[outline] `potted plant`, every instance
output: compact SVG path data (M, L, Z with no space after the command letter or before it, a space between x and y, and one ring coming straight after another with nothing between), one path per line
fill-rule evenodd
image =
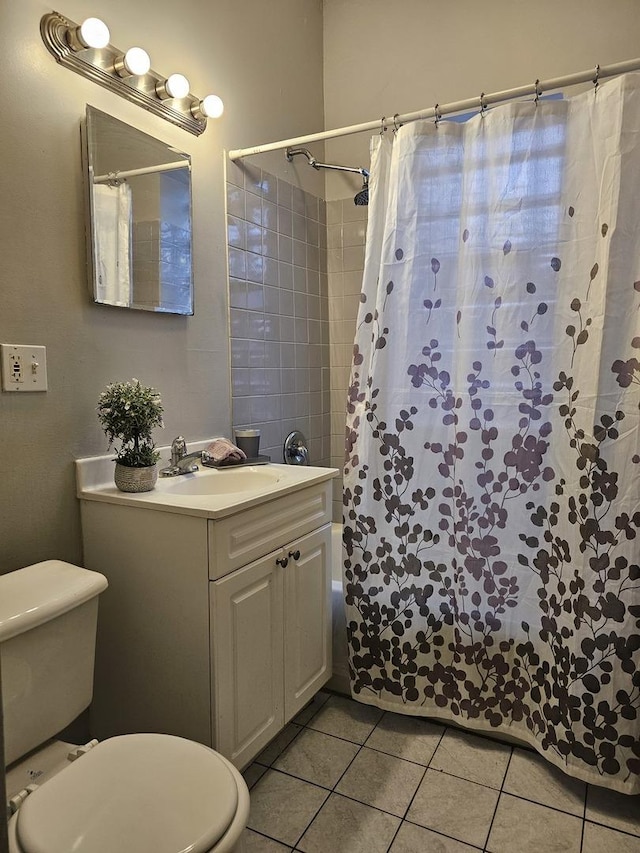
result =
M115 484L121 491L130 492L152 491L157 480L157 461L159 457L151 433L154 428L163 426L163 408L159 393L153 388L144 386L134 377L130 382L110 383L100 395L97 411L100 422L109 442L109 450L117 439L121 443L115 461Z

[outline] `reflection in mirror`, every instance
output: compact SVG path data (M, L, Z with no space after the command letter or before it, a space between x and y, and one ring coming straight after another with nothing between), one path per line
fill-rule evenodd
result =
M190 157L155 139L88 105L82 139L86 173L88 177L88 209L91 221L88 230L88 256L94 302L151 311L184 314L193 314Z

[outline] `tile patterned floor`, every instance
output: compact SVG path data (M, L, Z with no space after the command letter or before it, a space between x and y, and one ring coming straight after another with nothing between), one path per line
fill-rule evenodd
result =
M244 774L251 791L251 811L246 838L247 853L423 853L640 853L640 797L627 797L571 779L542 760L537 754L421 719L381 711L323 691L270 744Z

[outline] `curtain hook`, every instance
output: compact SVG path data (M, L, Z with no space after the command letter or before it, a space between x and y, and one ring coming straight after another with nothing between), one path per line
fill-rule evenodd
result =
M485 101L485 94L486 93L482 92L479 99L480 109L480 116L484 116L487 110L487 105Z
M398 121L399 117L399 113L395 113L393 117L393 131L394 135L397 134L398 130L402 127L402 123Z
M386 130L387 129L385 124L386 118L386 116L383 116L381 120L380 136L382 136Z
M540 80L537 78L534 85L535 93L534 102L536 107L537 107L540 99L540 94L541 96L542 92L539 87Z
M595 76L592 82L594 83L594 93L597 93L599 86L600 67L598 63L595 68Z
M119 175L119 171L108 172L108 178L106 183L111 187L117 187L121 182Z
M435 122L435 126L437 127L439 123L442 119L442 115L439 110L439 103L436 103L435 108L434 106Z

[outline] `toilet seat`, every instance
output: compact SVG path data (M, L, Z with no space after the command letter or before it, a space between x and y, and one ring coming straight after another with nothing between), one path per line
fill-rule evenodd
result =
M239 807L239 792L231 766L217 753L201 744L174 736L157 734L136 734L114 737L98 744L27 797L15 816L14 838L21 853L108 853L133 850L137 853L209 853L231 826Z

